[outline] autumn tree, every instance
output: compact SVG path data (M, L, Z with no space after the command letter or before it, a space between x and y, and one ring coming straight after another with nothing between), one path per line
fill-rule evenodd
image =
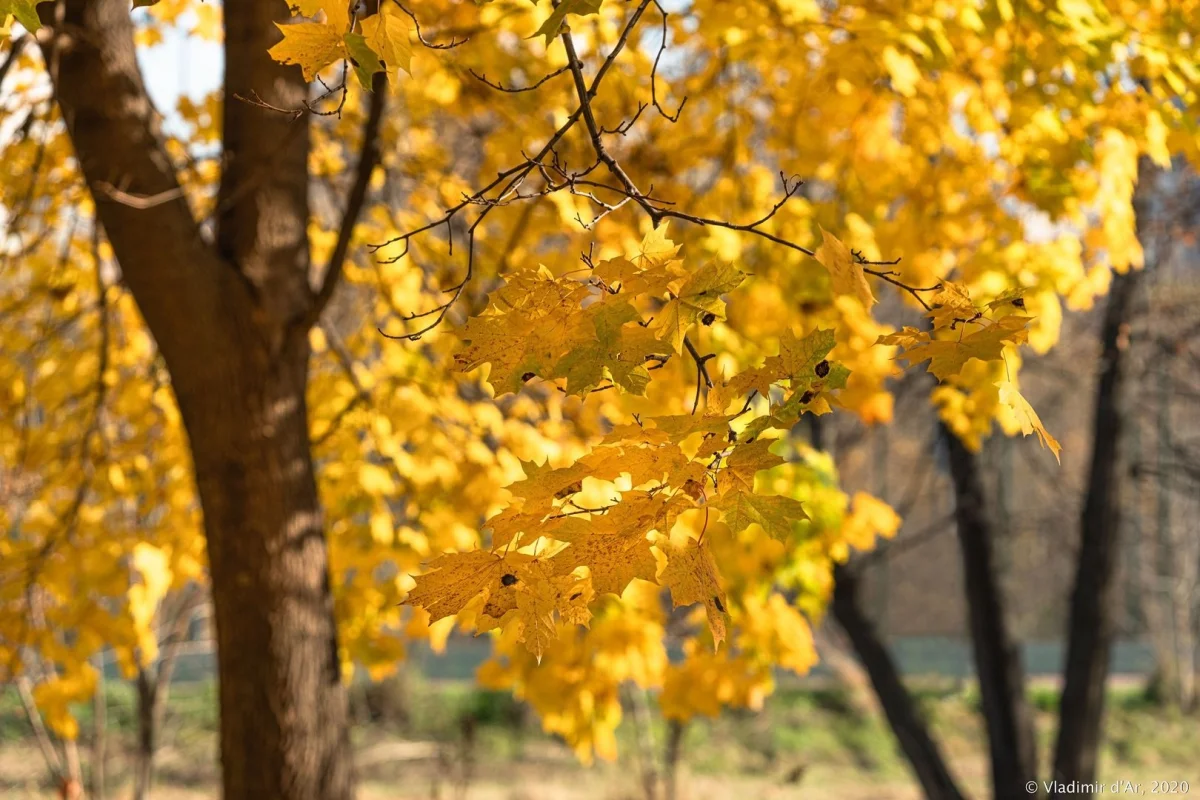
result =
M696 2L676 13L655 2L353 4L321 0L210 4L163 0L133 16L124 0L9 1L0 7L23 27L5 59L15 133L5 144L5 317L20 321L4 352L4 468L17 486L3 513L20 535L6 543L2 638L14 673L24 651L42 652L63 668L43 698L55 710L88 693L87 649L113 639L136 671L139 621L154 617L142 586L179 585L208 570L218 641L225 797L340 797L352 794L343 674L357 663L381 673L401 659L403 636L445 637L450 624L497 633L497 656L480 678L518 691L584 756L613 754L623 681L655 689L672 720L763 702L776 665L803 672L814 662L809 629L831 594L834 566L900 526L895 512L870 495L847 496L827 455L789 440L801 418L842 409L874 424L890 421L893 356L927 366L940 383L931 398L965 448L976 447L996 423L1060 449L1019 393L1019 345L1052 346L1063 302L1086 305L1139 256L1130 207L1138 154L1194 153L1194 45L1177 36L1186 14L1083 3L1044 14L1017 14L1008 2L969 7ZM220 92L177 102L182 133L165 130L147 94L135 55L170 27L222 40L226 63ZM895 295L907 311L900 331L872 316L877 297ZM1072 231L1035 239L1017 208L1040 212ZM118 509L146 519L153 533L109 537ZM682 639L685 661L668 663L665 636ZM692 612L663 613L662 590Z

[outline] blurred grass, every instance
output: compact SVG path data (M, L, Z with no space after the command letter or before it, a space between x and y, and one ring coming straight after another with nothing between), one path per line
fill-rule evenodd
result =
M411 674L376 684L354 684L351 705L364 797L431 797L440 785L470 785L469 798L569 798L581 786L592 786L592 793L577 796L624 800L641 797L634 743L640 740L628 713L618 733L622 755L619 763L584 771L564 745L543 733L534 715L507 693L481 690L466 681L433 682ZM850 695L838 688L807 684L781 686L760 712L730 710L716 720L698 719L685 730L682 769L692 793L681 798L761 797L853 797L904 798L919 796L882 714L855 705ZM1157 707L1136 687L1110 689L1101 777L1185 780L1200 788L1200 719ZM210 681L174 685L162 729L156 798L215 796L218 776L216 686ZM960 781L976 795L986 786L987 767L977 688L968 682L915 683L913 692ZM15 690L0 690L0 796L18 798L49 797L42 766ZM110 785L127 786L136 729L134 693L126 682L107 682ZM1029 690L1044 754L1052 746L1059 694L1054 687L1036 686ZM660 768L667 727L651 705L651 739ZM91 705L77 707L85 764L93 726Z

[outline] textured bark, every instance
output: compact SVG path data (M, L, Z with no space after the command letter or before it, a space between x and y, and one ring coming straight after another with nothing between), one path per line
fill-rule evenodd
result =
M345 690L341 682L326 549L309 447L305 394L309 354L306 324L315 297L308 284L308 118L275 114L236 98L256 95L275 106L297 107L308 91L297 68L277 66L265 52L280 36L273 23L290 15L285 0L226 3L225 169L219 194L216 246L209 245L183 197L137 66L128 0L68 0L41 8L47 27L38 34L84 177L97 200L97 211L130 288L167 364L191 447L209 554L220 680L223 795L227 800L335 800L353 795Z
M1118 446L1124 426L1121 397L1128 367L1128 331L1132 302L1142 273L1131 271L1113 278L1102 327L1102 367L1094 401L1092 452L1086 496L1080 522L1081 539L1069 615L1067 652L1059 727L1054 764L1054 776L1059 782L1094 782L1113 634L1117 560L1122 507L1118 481Z
M857 577L852 568L840 565L835 568L835 584L832 607L834 617L847 634L860 660L867 671L877 696L893 732L928 800L962 800L963 796L950 773L939 749L929 734L927 727L911 698L885 645L872 623L860 606Z
M989 515L977 459L946 427L940 430L948 448L951 473L954 485L956 528L963 560L965 588L968 602L970 631L989 744L994 798L998 800L1028 800L1027 783L1036 780L1037 765L1032 717L1025 695L1025 677L1021 653L1008 628L1005 617L1005 604L994 552L994 525Z

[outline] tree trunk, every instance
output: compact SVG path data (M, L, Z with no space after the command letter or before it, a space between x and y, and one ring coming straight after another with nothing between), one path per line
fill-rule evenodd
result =
M137 66L128 0L66 0L38 7L47 27L39 36L70 137L122 273L165 359L191 447L207 542L218 647L223 795L228 800L337 800L353 796L346 695L341 679L327 553L309 446L305 393L309 358L308 324L321 308L308 277L308 117L274 113L241 99L255 95L275 107L299 108L309 90L297 68L277 65L266 51L280 36L274 24L290 18L286 0L225 3L226 51L223 172L216 213L215 247L187 206Z
M65 775L64 767L47 729L34 699L32 682L27 676L23 675L17 678L18 695L49 773L54 781L61 784Z
M832 606L833 616L845 631L868 674L888 721L928 800L962 800L963 796L949 772L941 753L929 734L925 723L902 682L889 653L870 619L863 613L858 597L858 578L851 567L840 565L835 568L835 583Z
M1021 653L1006 624L1004 599L994 551L994 526L988 513L977 458L943 425L941 433L947 445L952 479L954 484L956 528L963 560L965 589L968 603L970 630L988 737L995 800L1028 800L1027 784L1036 779L1037 766L1032 718L1025 695L1025 677Z
M156 746L155 692L152 679L144 669L139 669L135 685L137 697L137 745L135 753L134 782L133 800L146 800L148 795L152 779L153 762Z
M678 781L679 767L682 757L683 739L687 723L673 718L668 723L667 727L664 757L664 800L679 800L678 789Z
M1131 271L1113 278L1102 328L1102 368L1096 392L1089 479L1080 523L1081 539L1069 615L1067 653L1054 766L1056 782L1094 782L1114 624L1115 579L1121 517L1121 498L1118 483L1118 447L1124 423L1121 399L1128 363L1128 331L1132 302L1142 273Z

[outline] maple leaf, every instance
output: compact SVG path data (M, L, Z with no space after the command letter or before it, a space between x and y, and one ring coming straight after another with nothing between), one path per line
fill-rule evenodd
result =
M696 322L709 315L717 319L724 319L724 302L720 297L740 286L746 275L731 264L713 261L708 263L688 276L683 282L675 298L669 301L659 313L653 327L659 339L669 343L676 353L682 353L684 335Z
M715 650L726 637L726 618L727 598L720 584L715 562L707 544L690 540L680 548L667 539L662 539L655 545L668 557L659 579L660 583L670 589L674 608L703 602L706 610Z
M467 372L483 364L491 364L491 369L488 378L498 395L518 392L529 379L536 375L549 373L551 362L530 351L529 345L531 333L515 328L506 316L481 316L468 321L462 333L464 348L454 355L454 367L461 372Z
M1061 445L1044 427L1036 412L1011 381L1006 380L996 384L999 389L999 402L1005 405L1012 410L1025 436L1036 432L1042 446L1050 449L1060 464Z
M869 311L876 301L872 293L862 266L842 242L819 225L823 238L822 245L815 251L815 257L830 273L832 280L832 287L835 294L855 296L862 303L863 307Z
M638 578L651 581L655 579L657 566L646 531L634 529L626 532L614 533L601 533L589 532L576 537L570 537L570 544L550 559L559 573L570 573L581 565L588 568L595 592L599 594L611 593L620 596L633 579Z
M983 361L1000 360L1003 356L1003 350L1006 345L1017 345L1023 343L1028 337L1027 325L1031 318L1017 315L1010 315L965 336L959 341L935 340L904 353L903 357L913 365L929 359L928 371L941 380L959 374L968 361L973 358Z
M551 580L557 592L556 610L562 621L568 624L589 627L593 615L589 607L597 593L593 586L592 577L580 577L573 575L556 575Z
M600 480L612 480L628 470L628 461L622 458L621 449L609 447L598 447L570 465L562 468L552 468L548 462L540 466L533 462L521 462L526 478L506 487L514 496L530 501L528 505L535 505L578 492L583 478L590 477Z
M634 491L626 493L619 504L605 513L592 515L570 530L556 532L554 537L570 544L552 558L557 573L568 573L580 565L590 569L595 592L620 595L633 577L653 581L657 567L646 535L655 530L667 534L679 515L693 505L688 496Z
M0 22L6 22L9 17L15 17L19 23L32 33L36 33L40 27L40 21L36 9L36 5L49 0L0 0Z
M724 519L734 533L740 532L752 524L758 523L767 535L782 541L789 537L796 522L809 519L800 502L790 497L779 495L760 495L744 491L733 491L721 496L714 506L721 511Z
M533 559L513 566L512 571L502 576L501 586L489 593L476 626L476 634L512 625L516 630L516 637L539 661L557 635L556 616L569 624L588 626L591 619L590 603L596 595L590 579L568 574L557 574L550 563Z
M582 396L602 382L606 374L618 386L634 394L643 394L650 381L650 375L645 365L648 354L666 354L668 349L654 338L641 326L626 324L641 320L641 316L624 298L593 304L581 312L579 325L582 335L578 340L572 342L567 353L554 367L549 375L567 380L566 393Z
M760 439L749 443L738 445L726 460L725 467L721 470L722 486L721 494L725 494L732 491L754 492L755 476L759 471L772 468L785 462L782 457L769 452L769 448L775 444L776 440Z
M529 37L545 36L548 48L552 40L558 33L560 28L564 21L567 14L586 15L598 13L602 0L561 0L557 7L555 7L551 15L533 35Z
M618 291L628 296L647 294L659 296L666 293L672 283L685 276L680 261L673 257L678 247L671 244L670 257L660 257L649 255L636 255L629 259L622 257L611 259L597 264L592 274L612 291Z
M723 411L732 400L744 396L749 390L754 390L764 397L769 397L771 388L775 383L788 377L777 363L747 369L727 380L718 382L709 392L709 401Z
M503 556L481 550L460 553L445 553L428 563L429 571L415 577L416 584L402 603L422 608L429 613L431 623L457 614L469 603L481 595L485 597L485 603L514 583L513 577L531 559L528 555L513 553Z
M977 319L980 315L965 286L944 280L941 290L934 295L929 304L933 307L926 313L935 329L954 328L959 324Z
M353 33L347 33L343 38L346 48L347 55L362 86L369 90L372 82L372 76L384 69L376 52L371 49L366 40L361 34Z
M638 252L631 257L633 264L643 269L666 264L676 258L680 247L672 242L667 235L669 226L669 221L650 230L644 237L639 246Z
M661 482L665 476L670 475L677 481L681 482L689 478L698 478L704 471L703 465L694 464L676 443L670 442L657 446L626 447L623 452L619 467L623 472L629 474L633 487L650 482Z
M648 421L653 422L656 428L665 432L673 439L681 440L692 434L702 432L724 433L728 427L728 422L734 417L730 415L700 416L690 414L651 416Z
M526 381L537 375L550 376L555 365L580 337L579 330L587 320L581 307L582 301L591 296L590 287L575 281L560 281L542 267L536 270L523 270L509 277L503 287L492 293L490 311L468 321L462 333L464 347L454 355L455 368L463 373L485 363L491 363L490 382L499 394L519 391Z
M508 547L512 544L520 541L520 536L524 531L536 529L543 524L546 517L545 513L525 513L521 505L515 504L487 519L483 525L481 530L491 534L491 549L502 547Z
M636 423L628 423L614 426L612 430L602 439L602 444L610 444L619 443L633 445L651 445L656 446L668 443L673 437L665 430Z
M1012 308L1024 310L1025 306L1025 297L1029 290L1024 287L1018 287L1006 291L990 302L985 305L988 311L993 313L1004 308L1009 314L1013 313Z
M518 640L524 642L527 648L535 657L539 664L546 649L557 636L554 614L559 598L556 588L551 582L543 580L532 584L526 584L518 591L514 591L516 607L516 623L518 627Z
M883 345L897 346L903 349L909 349L930 342L931 338L930 333L911 326L905 326L899 331L878 337L876 344Z
M411 74L412 45L410 39L410 21L395 2L382 2L378 13L363 20L362 27L366 45L377 55L383 67L390 71L396 69Z
M312 22L295 22L288 24L276 24L284 38L268 51L272 58L282 63L300 65L305 81L313 81L318 73L326 67L346 57L346 32L326 23Z
M816 369L818 364L824 361L836 343L835 332L831 329L818 329L799 339L790 328L781 337L779 355L767 359L764 368L775 370L780 374L793 380L811 380L817 377Z

